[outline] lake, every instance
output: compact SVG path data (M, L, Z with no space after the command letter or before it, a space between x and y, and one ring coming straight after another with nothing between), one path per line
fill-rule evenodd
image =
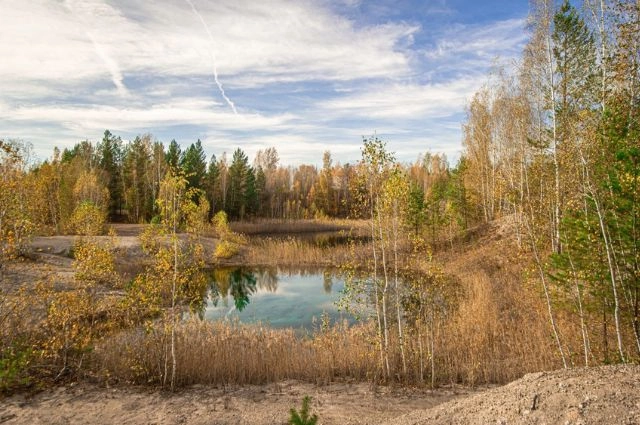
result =
M344 285L344 279L336 270L321 269L232 267L234 268L217 268L209 271L210 287L209 299L203 316L208 320L228 319L248 323L262 322L276 328L292 328L310 330L319 327L321 316L326 313L332 323L346 319L353 323L353 318L347 313L338 311L335 302L340 298Z

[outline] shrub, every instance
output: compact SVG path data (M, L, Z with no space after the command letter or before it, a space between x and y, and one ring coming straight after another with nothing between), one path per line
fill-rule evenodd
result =
M229 241L224 240L217 245L214 254L215 258L220 259L228 259L238 254L239 250L238 246L234 243Z
M120 286L118 280L115 268L115 258L113 252L113 243L106 244L102 244L84 239L79 239L74 246L74 258L73 267L75 271L75 276L77 281L89 284L98 283L108 284L116 287Z
M17 387L21 387L29 384L31 380L27 373L31 358L33 354L31 349L27 348L23 348L9 347L0 353L0 392L7 392Z
M228 222L227 214L223 211L219 211L211 220L215 231L218 237L222 239L226 239L231 232Z
M70 229L77 234L86 236L99 235L104 234L104 227L106 220L106 214L102 209L92 202L86 201L79 204L73 212L70 222Z

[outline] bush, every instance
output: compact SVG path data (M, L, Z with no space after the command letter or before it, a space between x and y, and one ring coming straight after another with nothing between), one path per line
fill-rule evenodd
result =
M23 387L30 384L31 380L27 371L33 354L32 349L13 346L10 346L0 353L0 393L4 392L8 392L19 387Z
M238 254L239 250L237 244L226 240L219 243L216 247L214 254L215 258L220 259L228 259Z
M86 200L77 206L72 215L70 222L70 229L77 234L86 236L103 235L106 219L106 213L94 203Z
M214 227L214 229L218 237L222 239L226 239L231 232L228 222L227 214L223 211L219 211L219 212L215 214L211 221Z
M120 286L115 268L115 259L113 251L113 243L102 244L84 239L79 239L73 247L74 258L73 267L75 271L75 276L77 281L89 284L100 283L116 287Z

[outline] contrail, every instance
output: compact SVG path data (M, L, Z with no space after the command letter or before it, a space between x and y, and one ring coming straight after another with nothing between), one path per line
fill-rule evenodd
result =
M95 38L90 32L86 32L87 37L90 39L98 56L102 59L111 75L112 81L121 95L125 96L129 94L127 89L123 82L124 77L121 72L117 63L112 59L101 45L97 42Z
M210 51L212 58L212 64L214 80L217 85L222 96L233 111L236 115L238 114L236 108L234 104L228 97L225 93L224 89L221 83L218 78L218 74L216 64L216 60L215 55L211 49ZM197 16L200 20L210 40L211 46L215 45L214 44L214 40L212 35L208 27L201 14L200 14L191 0L185 0L190 6L193 11Z
M112 81L120 95L125 96L129 94L127 89L123 82L124 78L117 63L96 39L91 32L85 30L85 34L92 44L96 53L100 58L102 60L111 76ZM67 8L75 17L79 19L84 27L88 28L89 26L84 17L76 13L75 9L71 1L67 0L64 3Z

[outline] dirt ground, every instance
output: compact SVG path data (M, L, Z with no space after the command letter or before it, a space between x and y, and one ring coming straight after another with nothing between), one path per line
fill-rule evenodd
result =
M49 425L66 424L151 424L164 425L185 423L192 424L253 424L286 424L292 407L300 408L304 395L312 396L311 411L319 416L319 424L376 424L417 409L427 409L444 402L469 395L473 390L461 388L440 389L435 391L373 387L367 384L333 384L322 387L291 381L278 384L222 388L197 386L172 393L134 388L113 388L109 389L83 384L50 390L31 396L20 395L4 400L0 405L0 423L13 424L45 424Z
M86 384L58 388L31 395L16 395L0 402L0 423L13 424L153 424L164 425L185 423L192 424L286 424L291 407L299 407L305 394L312 397L311 411L319 416L318 424L383 424L387 425L492 424L640 424L640 366L607 366L595 368L583 368L530 374L505 386L488 389L471 389L456 387L428 390L373 387L367 384L334 384L319 387L314 385L290 381L262 386L222 387L195 386L172 393L140 388L107 388Z

